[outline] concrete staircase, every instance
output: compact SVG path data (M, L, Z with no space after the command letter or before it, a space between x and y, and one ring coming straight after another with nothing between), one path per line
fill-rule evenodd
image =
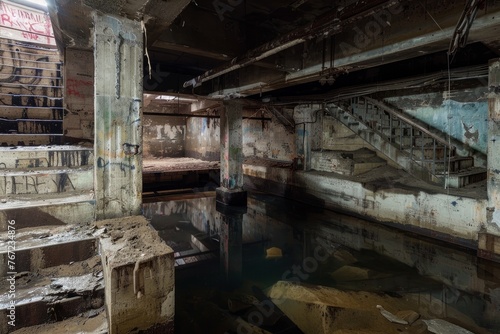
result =
M3 214L12 217L18 213L9 212L9 210L34 209L38 208L63 221L60 223L87 222L93 220L93 149L79 146L40 146L32 147L27 146L23 147L0 147L0 216ZM33 219L22 213L18 222L19 226L33 226ZM76 215L77 210L81 215Z
M0 233L0 333L8 333L21 328L62 321L77 316L87 318L92 318L104 312L104 288L101 258L98 254L98 241L89 232L88 226L45 226L34 228L18 228L17 223L11 223L13 233L4 232Z
M460 147L460 143L448 140L445 135L438 130L411 117L383 102L367 97L358 97L347 101L343 101L330 110L329 114L335 118L408 172L414 176L426 181L457 188L486 179L486 168L474 166L476 152L471 152L470 148ZM463 155L458 154L459 150Z
M361 174L378 167L387 165L387 161L377 156L375 152L366 148L362 148L354 151L340 151L336 150L322 151L311 151L311 166L313 170L328 172L334 172L339 174L352 176Z

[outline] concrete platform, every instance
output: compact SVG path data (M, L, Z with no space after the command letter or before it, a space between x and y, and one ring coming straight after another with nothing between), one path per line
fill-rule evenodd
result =
M280 168L245 164L243 167L245 175L245 187L278 195L361 217L398 228L476 249L478 244L478 234L483 223L487 203L486 188L484 182L481 186L456 189L445 189L414 178L405 172L389 166L380 167L361 175L349 176L330 172L304 171L294 171L289 168Z

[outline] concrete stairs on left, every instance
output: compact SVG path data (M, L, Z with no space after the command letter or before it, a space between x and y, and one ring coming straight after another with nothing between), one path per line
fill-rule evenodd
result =
M33 147L26 146L22 147L0 147L0 218L3 214L5 219L15 219L19 227L36 226L44 220L48 220L58 224L90 222L94 217L93 168L93 148L78 146L39 146Z

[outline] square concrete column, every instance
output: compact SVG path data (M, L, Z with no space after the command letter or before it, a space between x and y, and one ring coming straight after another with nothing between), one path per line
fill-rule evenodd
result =
M97 220L141 214L142 198L142 127L141 123L142 93L142 81L143 37L140 22L133 21L125 18L106 15L94 14L94 58L95 64L94 107L95 111L94 180Z
M217 203L216 208L221 217L220 236L220 269L225 281L225 286L230 289L237 287L241 285L242 277L243 229L243 218L247 211L246 206L230 206Z
M500 259L500 59L492 59L489 65L489 94L488 99L489 105L488 128L488 146L487 171L488 175L487 180L488 206L486 214L486 222L484 227L479 234L479 255L483 257L495 259Z
M243 168L242 170L243 156L242 123L242 105L234 101L224 102L224 106L221 111L220 122L220 150L221 154L220 165L220 169L221 187L216 189L216 200L226 205L246 206L247 194L243 189Z

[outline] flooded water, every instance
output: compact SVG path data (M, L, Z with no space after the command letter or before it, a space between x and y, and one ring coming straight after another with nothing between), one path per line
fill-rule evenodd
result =
M176 333L248 333L253 332L240 324L254 324L266 332L253 327L254 333L429 333L421 320L442 319L476 333L500 333L500 265L478 259L473 251L454 247L349 216L268 195L250 193L246 210L225 212L223 208L216 205L214 197L179 200L145 204L144 213L163 238L176 251ZM379 305L393 313L402 309L419 313L422 317L411 326L394 324L382 316ZM270 294L279 309L272 315L260 306L270 304L262 294ZM276 290L285 298L275 298ZM281 308L290 319L280 314ZM294 327L291 318L301 329Z

